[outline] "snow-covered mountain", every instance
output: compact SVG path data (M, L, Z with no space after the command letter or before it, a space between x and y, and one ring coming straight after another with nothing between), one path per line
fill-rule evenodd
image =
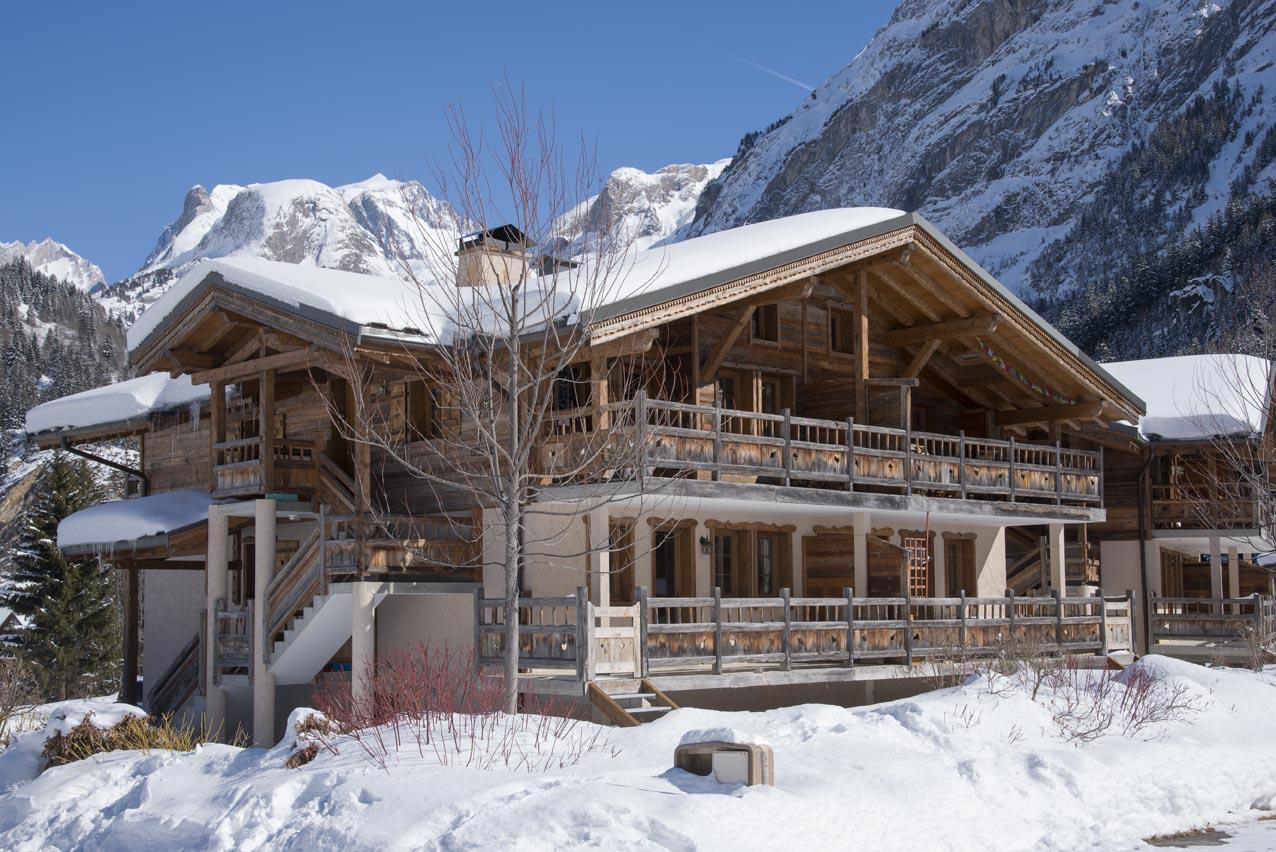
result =
M61 243L47 238L41 241L0 243L0 265L20 256L25 258L34 271L65 281L85 290L90 290L106 282L101 269Z
M232 256L255 256L273 260L389 276L403 276L409 268L419 272L425 259L438 256L440 247L450 248L456 237L454 218L446 204L433 197L418 182L389 179L379 174L364 181L336 187L303 178L246 185L217 185L210 191L198 185L188 191L180 215L165 228L141 271L106 289L101 298L111 312L130 321L166 290L182 272L199 259Z
M745 136L731 165L703 193L690 235L826 207L867 204L919 210L1006 283L1026 293L1055 294L1111 269L1125 254L1160 247L1185 227L1202 224L1237 195L1276 177L1271 155L1276 99L1276 8L1275 0L905 0L868 45L794 110L765 131ZM1202 103L1199 119L1162 137L1162 150L1149 151L1157 133ZM1095 229L1120 235L1124 254L1093 240Z
M644 249L662 241L677 241L693 219L698 199L707 184L720 175L730 161L729 157L709 164L672 164L649 173L630 167L618 168L610 174L601 191L562 218L556 229L562 238L573 248L591 242L590 238L604 235L624 246ZM565 253L576 253L569 247Z

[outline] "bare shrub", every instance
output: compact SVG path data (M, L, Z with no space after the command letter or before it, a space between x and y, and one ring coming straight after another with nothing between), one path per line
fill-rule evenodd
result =
M85 759L101 753L126 750L159 750L192 751L197 745L221 741L220 729L203 724L199 726L183 723L175 723L170 715L155 717L129 716L110 728L96 726L90 713L66 734L57 734L45 741L43 755L47 766L58 766ZM249 743L241 730L231 738L231 744L243 747Z
M1261 672L1265 666L1276 662L1276 634L1262 630L1257 630L1250 626L1246 626L1242 631L1241 636L1244 646L1246 655L1245 659L1246 667L1255 672Z
M567 702L553 696L526 696L517 715L504 712L507 692L502 676L483 673L472 654L458 655L446 649L432 651L422 644L414 652L401 652L379 662L370 677L367 701L354 701L349 683L329 682L314 694L314 703L332 724L317 726L311 734L320 747L336 754L344 742L354 743L370 763L385 770L403 748L414 750L418 758L435 760L439 765L535 772L575 765L589 753L618 754L603 729L582 723Z
M39 699L39 687L33 671L27 664L17 659L0 659L0 749L8 746L15 732L15 724L23 717L31 713Z

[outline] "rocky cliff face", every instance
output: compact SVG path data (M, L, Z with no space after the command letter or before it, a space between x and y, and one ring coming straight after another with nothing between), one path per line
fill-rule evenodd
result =
M74 285L83 290L91 290L104 284L105 279L101 269L61 243L47 238L41 241L0 243L0 265L20 257L25 259L33 271Z
M1276 1L1262 0L906 0L865 49L791 113L761 133L745 136L731 165L702 194L689 234L698 234L807 210L865 204L919 210L1006 283L1024 293L1053 297L1121 259L1108 252L1096 257L1076 232L1081 215L1154 133L1226 85L1231 101L1203 149L1176 162L1149 163L1148 179L1125 186L1143 197L1123 199L1142 208L1134 251L1156 251L1188 226L1205 224L1237 195L1263 188L1276 173L1270 163L1253 169L1272 123L1276 86ZM1103 212L1090 209L1089 230ZM1106 220L1116 222L1121 205ZM1035 263L1048 252L1049 264Z

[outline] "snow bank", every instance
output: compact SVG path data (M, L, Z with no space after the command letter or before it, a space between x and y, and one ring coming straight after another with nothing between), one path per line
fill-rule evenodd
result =
M891 703L853 709L813 705L750 713L681 709L642 727L607 731L619 754L592 752L574 766L541 774L445 764L406 743L386 768L374 767L356 742L320 750L311 763L285 770L283 751L204 746L192 753L121 753L54 769L0 797L0 847L13 848L408 849L672 848L709 850L862 848L912 850L1137 849L1143 836L1259 817L1258 806L1276 792L1276 739L1271 736L1276 687L1268 676L1149 657L1142 665L1159 676L1189 683L1205 700L1193 716L1165 724L1147 737L1106 736L1083 744L1063 741L1046 707L1019 689L992 693L980 681ZM671 768L674 749L688 732L718 729L767 739L776 754L776 787L724 787Z
M153 412L174 408L211 397L208 385L192 385L189 375L171 379L167 373L156 372L149 375L112 384L53 400L34 407L26 415L25 429L30 434L59 430L104 425L143 417Z
M98 504L72 514L63 520L58 526L58 544L60 548L89 545L107 545L134 541L143 537L165 534L206 520L209 506L214 502L208 493L192 490L180 490L135 499L114 501Z
M37 777L44 765L43 749L46 741L56 735L65 735L88 718L95 727L107 730L131 716L146 717L145 712L135 706L115 702L115 696L41 704L20 716L11 727L16 735L12 743L0 753L0 795Z
M1265 359L1243 355L1214 354L1186 356L1108 363L1101 366L1146 402L1147 412L1138 425L1141 434L1168 440L1198 440L1221 436L1260 434L1266 429L1266 415L1271 399L1271 365Z
M702 743L724 743L746 745L770 745L767 741L755 733L728 727L717 727L713 728L691 730L684 733L679 741L679 745L686 745Z
M450 284L432 284L419 288L403 280L246 257L232 257L198 262L127 330L130 351L141 345L210 274L217 273L228 283L298 311L314 311L360 326L380 326L393 331L446 340L450 317L454 317L456 293ZM794 251L904 215L901 211L883 208L846 208L805 213L745 226L608 260L614 271L595 278L587 260L578 269L542 279L529 289L529 300L536 303L538 291L565 293L577 290L576 282L602 280L604 292L549 299L558 315L565 318L580 310L591 310L638 295L716 275L731 281L732 273L773 255Z

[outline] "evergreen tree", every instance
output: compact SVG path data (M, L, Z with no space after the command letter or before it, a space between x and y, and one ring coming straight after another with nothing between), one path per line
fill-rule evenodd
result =
M110 567L96 558L71 560L62 555L57 546L57 526L65 517L100 500L100 490L88 464L57 450L48 463L38 491L38 499L27 515L27 526L12 559L12 571L3 595L5 604L29 620L25 629L6 639L37 673L46 700L60 700L109 692L119 677L121 648L118 626L118 601Z

